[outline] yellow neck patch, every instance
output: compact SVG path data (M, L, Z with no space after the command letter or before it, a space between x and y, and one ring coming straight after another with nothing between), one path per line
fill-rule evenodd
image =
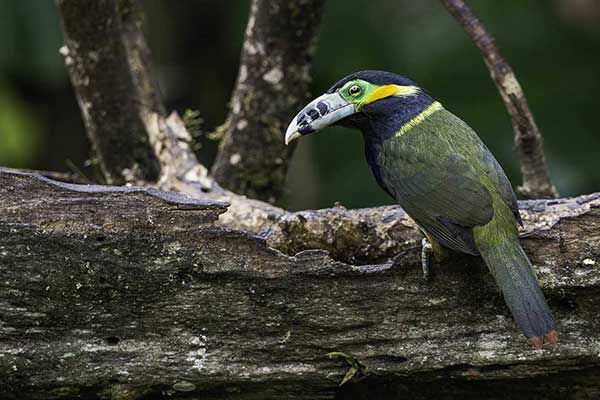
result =
M421 123L428 117L434 113L438 111L443 109L443 106L438 102L434 102L415 117L402 126L400 130L394 135L397 137L402 136L402 135Z
M368 104L378 100L392 96L410 96L414 95L418 93L420 89L415 86L403 86L391 84L381 86L372 91L364 101L365 104Z

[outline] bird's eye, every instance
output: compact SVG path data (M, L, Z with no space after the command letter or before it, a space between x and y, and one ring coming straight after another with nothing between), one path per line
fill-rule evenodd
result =
M361 94L361 90L360 86L356 85L354 85L349 88L349 94L354 97L356 97L360 95Z

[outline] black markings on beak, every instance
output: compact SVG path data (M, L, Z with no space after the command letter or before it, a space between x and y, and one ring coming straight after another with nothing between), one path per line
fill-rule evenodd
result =
M299 126L305 124L309 123L309 121L307 121L308 117L308 115L303 113L304 114L299 115L297 119L297 123Z
M310 125L311 122L319 116L313 117L314 113L319 113L315 110L311 109L309 111L298 116L297 120L298 132L303 135L314 132L314 129Z
M324 115L328 113L329 107L326 103L321 101L317 104L317 108L320 113L320 115Z
M322 116L328 113L330 107L324 102L319 102L316 106L316 108L312 108L307 111L301 115L297 119L297 124L300 125L304 124L308 124L312 122Z
M310 126L311 123L322 116L326 115L329 111L329 105L321 100L316 106L316 108L312 108L297 117L298 132L304 135L315 131L315 129Z
M303 135L309 134L310 133L315 132L315 129L310 126L309 124L301 126L298 128L298 132Z
M318 110L316 109L311 109L307 111L307 113L311 118L313 121L320 117L320 114Z

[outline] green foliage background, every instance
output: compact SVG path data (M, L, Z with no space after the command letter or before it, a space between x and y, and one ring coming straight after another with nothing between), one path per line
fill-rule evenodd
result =
M350 1L328 0L313 70L313 92L316 96L346 74L361 69L385 69L409 76L421 84L448 108L470 123L494 152L515 185L519 183L518 165L514 155L510 121L478 52L437 0L390 0ZM494 1L470 0L471 5L495 35L502 50L515 69L545 138L545 147L552 175L562 195L571 195L600 190L600 137L597 124L600 104L600 9L597 2L566 0ZM61 45L59 20L52 0L3 0L0 5L0 165L25 168L68 170L68 159L81 166L91 153L79 112L58 50ZM222 122L227 112L227 102L236 78L239 56L249 5L249 0L144 0L149 42L153 51L164 97L168 107L182 112L188 108L200 110L206 132ZM391 202L374 182L364 161L361 134L341 128L334 128L300 140L289 178L288 193L284 201L291 209L327 207L338 201L349 207L371 206ZM217 144L206 139L200 152L203 162L211 164Z

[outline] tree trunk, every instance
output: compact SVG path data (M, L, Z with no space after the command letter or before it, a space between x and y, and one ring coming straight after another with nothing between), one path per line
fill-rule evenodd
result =
M231 101L231 110L225 124L219 128L218 133L222 138L218 155L212 170L212 175L219 184L233 192L273 203L282 194L288 163L293 147L286 148L284 141L284 131L293 116L309 99L310 68L315 47L318 29L325 0L253 0L246 32L237 82Z
M40 398L215 399L346 398L450 398L575 399L600 397L600 322L597 311L600 306L600 194L560 200L523 202L527 228L523 243L536 268L543 289L556 316L561 337L558 347L535 351L516 328L488 272L478 258L456 256L443 265L434 265L432 281L422 280L417 248L410 247L394 261L373 264L367 255L362 266L333 260L324 250L309 250L293 255L298 248L281 246L289 255L269 247L267 243L287 228L290 242L314 232L310 246L320 249L346 242L351 220L365 229L364 237L379 237L382 231L397 232L393 240L400 244L416 235L399 208L347 211L341 208L310 213L282 214L266 238L216 225L220 214L227 215L227 204L147 188L72 185L37 176L0 170L0 399ZM316 238L319 225L329 220L340 228ZM351 382L337 386L353 367ZM405 228L390 231L392 222Z

